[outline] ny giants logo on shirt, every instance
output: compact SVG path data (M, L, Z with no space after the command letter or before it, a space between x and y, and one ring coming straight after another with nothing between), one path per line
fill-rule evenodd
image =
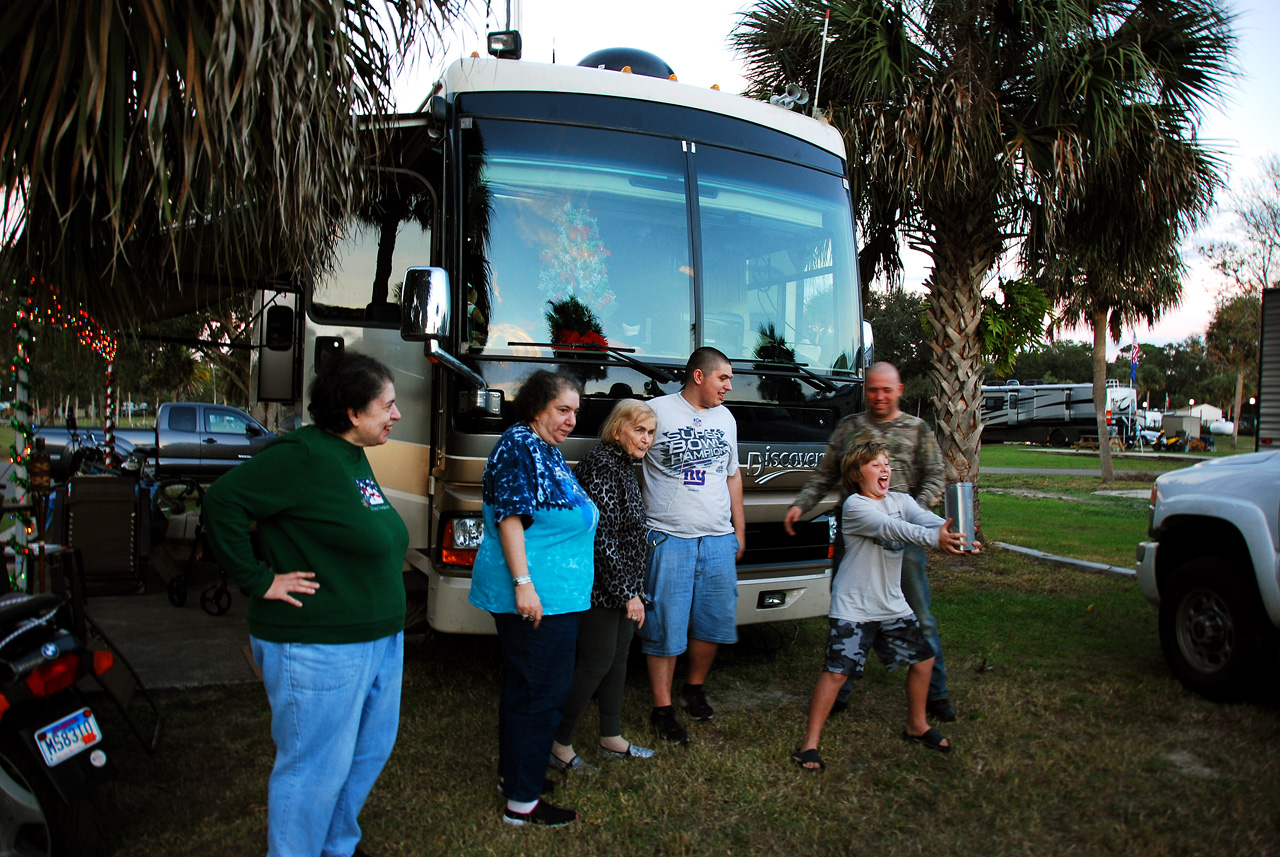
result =
M366 507L372 507L385 505L386 501L377 483L372 479L356 479L355 483L360 492L362 501Z
M708 470L714 468L718 472L723 472L731 451L723 429L704 429L687 426L663 433L665 463L670 472L680 472L684 485L697 487L705 485Z

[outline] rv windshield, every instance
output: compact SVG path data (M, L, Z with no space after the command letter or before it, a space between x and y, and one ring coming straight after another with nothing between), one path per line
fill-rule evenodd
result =
M852 369L859 323L851 217L841 177L759 156L701 145L688 156L681 141L595 129L477 119L463 133L467 170L464 277L467 287L470 353L500 356L550 356L538 343L597 342L634 350L640 359L682 363L697 344L714 345L732 358L779 363L797 362L824 372ZM702 271L698 277L690 230L695 225ZM689 176L696 176L697 208L691 200Z

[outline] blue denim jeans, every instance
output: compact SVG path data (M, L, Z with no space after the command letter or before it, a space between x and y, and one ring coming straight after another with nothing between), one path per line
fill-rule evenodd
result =
M373 641L354 644L273 643L250 637L253 656L262 673L272 713L272 735L277 751L268 792L268 857L350 857L361 839L358 814L391 753L398 731L403 663L403 633Z
M901 583L904 596L915 614L921 630L933 650L935 659L928 696L930 701L948 698L947 675L944 662L942 645L936 621L931 612L931 595L926 566L926 550L918 545L906 545L903 554Z
M695 538L683 538L649 530L645 536L649 545L645 586L650 605L646 620L636 634L643 640L643 654L664 657L674 657L686 652L689 638L711 643L730 645L737 642L736 612L737 604L736 537L733 533Z
M505 796L512 801L537 801L541 792L556 729L560 722L573 679L577 631L581 613L543 615L538 628L515 613L492 613L504 658L504 671L499 710L499 772Z
M926 550L922 547L908 543L903 550L901 584L905 598L915 614L921 631L933 650L935 659L928 695L928 701L946 699L949 693L942 646L936 621L931 612L931 596L926 566ZM837 697L841 701L847 701L852 691L852 680L843 685Z

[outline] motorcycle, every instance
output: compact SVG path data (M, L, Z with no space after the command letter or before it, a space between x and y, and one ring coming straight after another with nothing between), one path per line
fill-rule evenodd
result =
M103 820L93 794L97 787L115 775L115 766L105 750L101 726L76 682L89 675L102 676L115 662L111 651L89 651L70 629L69 608L55 595L0 594L0 855L45 855L49 857L89 857L103 853Z

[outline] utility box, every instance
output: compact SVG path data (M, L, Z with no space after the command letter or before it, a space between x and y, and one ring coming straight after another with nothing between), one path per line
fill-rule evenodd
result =
M1172 438L1180 433L1189 438L1199 438L1201 433L1201 424L1200 417L1196 415L1175 415L1165 414L1162 423L1166 438Z

